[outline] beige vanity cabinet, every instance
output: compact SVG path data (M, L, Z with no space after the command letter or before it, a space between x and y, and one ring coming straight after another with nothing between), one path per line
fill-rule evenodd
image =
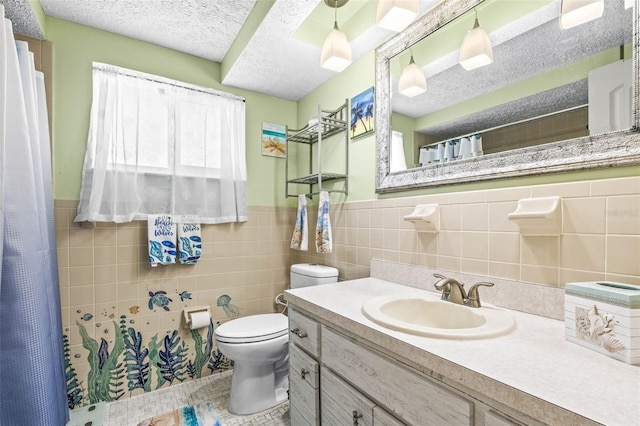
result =
M289 392L291 419L291 425L315 425L319 424L319 373L318 362L294 345L290 345L290 361Z
M294 310L290 310L289 317L289 360L290 366L289 375L290 425L303 426L320 425L320 384L318 356L320 327L318 323Z
M383 409L331 372L328 368L323 368L321 375L322 386L321 391L322 425L333 426L351 425L364 426L404 426L404 424L392 416Z
M364 339L351 337L336 330L321 319L317 321L290 306L290 412L292 426L320 425L396 426L405 425L428 426L461 425L470 426L517 426L542 424L506 407L498 407L509 412L510 416L504 414L496 407L482 400L481 395L472 395L427 376L376 349L371 348Z
M379 402L379 406L411 425L473 425L473 402L449 390L443 385L419 375L391 360L366 348L355 341L322 325L321 337L323 370L329 368L342 377L352 385L371 398ZM321 413L324 417L324 405Z
M322 384L321 393L322 421L323 426L337 426L349 424L361 426L371 426L374 424L373 417L373 411L375 404L370 400L340 379L326 368L322 368L321 379Z
M513 419L507 418L506 415L499 413L492 409L490 409L484 413L484 426L522 426L523 424Z

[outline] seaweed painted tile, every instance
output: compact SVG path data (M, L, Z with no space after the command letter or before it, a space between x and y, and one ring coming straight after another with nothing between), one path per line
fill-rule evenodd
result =
M214 327L212 322L205 329L189 330L176 323L171 328L158 331L158 324L167 325L180 316L179 312L160 312L133 318L124 314L119 317L117 322L110 319L87 326L77 319L75 326L66 328L64 337L68 398L69 404L74 407L105 401L109 402L158 389L177 383L231 368L232 362L214 349ZM82 345L72 345L69 337L75 330L82 342ZM156 331L144 331L152 328Z

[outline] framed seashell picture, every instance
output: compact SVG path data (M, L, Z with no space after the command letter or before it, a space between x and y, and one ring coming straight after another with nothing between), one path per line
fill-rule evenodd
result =
M286 143L286 127L281 125L265 122L262 123L261 142L261 154L265 156L269 156L281 158L285 158L287 146Z

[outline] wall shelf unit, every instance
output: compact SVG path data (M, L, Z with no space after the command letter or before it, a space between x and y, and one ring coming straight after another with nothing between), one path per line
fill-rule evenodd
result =
M348 194L348 99L345 99L345 103L334 110L323 110L319 104L317 116L301 129L294 129L286 128L287 142L287 152L285 172L286 176L286 186L285 191L286 197L297 197L299 193L291 191L299 185L307 185L307 189L304 193L310 197L324 191ZM344 167L336 171L326 172L322 163L323 143L335 135L331 143L342 143L344 147ZM291 143L299 144L300 147L306 146L308 151L308 160L302 160L297 164L297 169L305 169L304 161L308 163L307 173L294 176L290 176L291 170L290 161L297 161L304 153L299 147L295 156L291 156ZM335 184L330 187L323 184L331 182L342 182L342 186L337 188Z

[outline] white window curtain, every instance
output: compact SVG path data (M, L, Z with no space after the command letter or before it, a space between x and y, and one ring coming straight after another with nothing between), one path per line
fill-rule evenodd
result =
M243 222L247 220L246 203L245 112L244 99L234 95L105 64L93 63L93 99L88 140L82 176L82 185L76 222L86 221L125 222L145 219L150 214L171 214L176 222L187 221L210 223Z

